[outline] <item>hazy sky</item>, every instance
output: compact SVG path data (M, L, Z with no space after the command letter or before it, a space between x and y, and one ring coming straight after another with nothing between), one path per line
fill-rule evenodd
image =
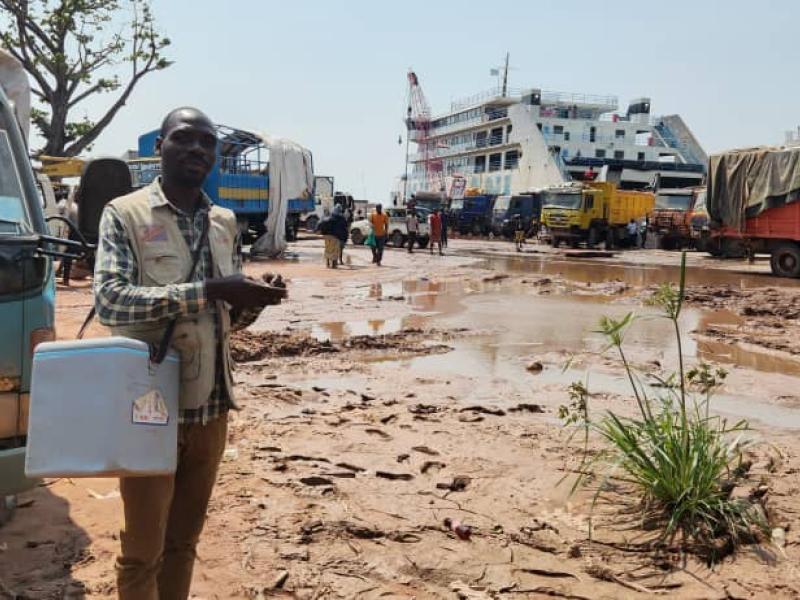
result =
M450 101L491 87L497 80L488 74L511 52L511 86L619 96L623 111L629 99L650 96L654 114L681 113L707 151L783 141L784 131L800 126L800 80L797 76L800 48L797 38L800 3L793 0L672 0L667 2L510 0L504 2L425 0L382 1L154 0L154 10L160 26L173 42L167 53L176 63L166 71L148 76L95 146L94 154L119 154L135 145L139 133L157 126L162 116L174 106L189 104L205 109L215 121L294 139L313 150L316 174L334 175L337 188L371 200L386 200L393 178L404 170L404 150L396 141L404 131L407 68L415 69L435 114L448 110ZM86 104L90 116L103 105L101 101Z

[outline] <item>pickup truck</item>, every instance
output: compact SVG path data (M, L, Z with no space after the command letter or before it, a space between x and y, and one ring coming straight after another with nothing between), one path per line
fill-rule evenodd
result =
M394 208L390 207L383 210L389 218L388 242L397 247L405 245L407 238L407 229L406 225L407 209L402 207ZM428 222L430 211L419 206L416 210L419 221L419 228L417 242L420 248L424 248L428 246L430 234ZM371 224L368 218L353 222L350 232L353 245L362 245L371 231Z

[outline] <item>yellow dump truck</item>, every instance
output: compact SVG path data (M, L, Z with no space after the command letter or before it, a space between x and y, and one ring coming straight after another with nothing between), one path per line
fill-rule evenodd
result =
M552 245L556 247L564 240L574 247L584 241L588 247L592 247L604 240L608 249L618 245L627 238L627 225L632 219L638 223L653 211L655 198L654 194L647 192L620 190L611 182L593 182L546 188L543 192L542 224L547 228Z

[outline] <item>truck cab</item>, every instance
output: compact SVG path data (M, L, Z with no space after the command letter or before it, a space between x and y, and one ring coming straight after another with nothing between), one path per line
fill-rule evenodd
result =
M43 203L37 189L24 138L8 98L0 85L0 332L0 468L0 500L30 487L36 483L23 476L32 360L33 351L38 343L55 339L55 281L52 259L42 252L43 237L49 234L45 219Z
M527 194L499 196L495 201L493 208L491 230L494 235L509 238L513 236L513 220L518 214L522 220L524 229L529 235L534 235L538 229L541 215L542 201L541 194Z
M490 232L491 228L492 213L496 196L492 195L477 195L465 197L458 218L458 230L460 234L486 235Z
M696 197L696 190L692 188L681 188L677 189L661 189L656 194L654 208L649 220L648 228L659 240L658 245L664 249L678 249L690 245L692 238L691 223Z

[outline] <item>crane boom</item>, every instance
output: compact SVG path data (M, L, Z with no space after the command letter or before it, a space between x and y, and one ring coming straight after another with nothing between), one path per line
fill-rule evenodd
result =
M440 192L444 187L444 182L442 177L443 161L436 157L437 142L431 137L432 122L430 106L425 96L416 73L412 70L408 71L408 103L406 119L407 133L409 139L417 144L419 152L422 156L422 161L426 191Z

